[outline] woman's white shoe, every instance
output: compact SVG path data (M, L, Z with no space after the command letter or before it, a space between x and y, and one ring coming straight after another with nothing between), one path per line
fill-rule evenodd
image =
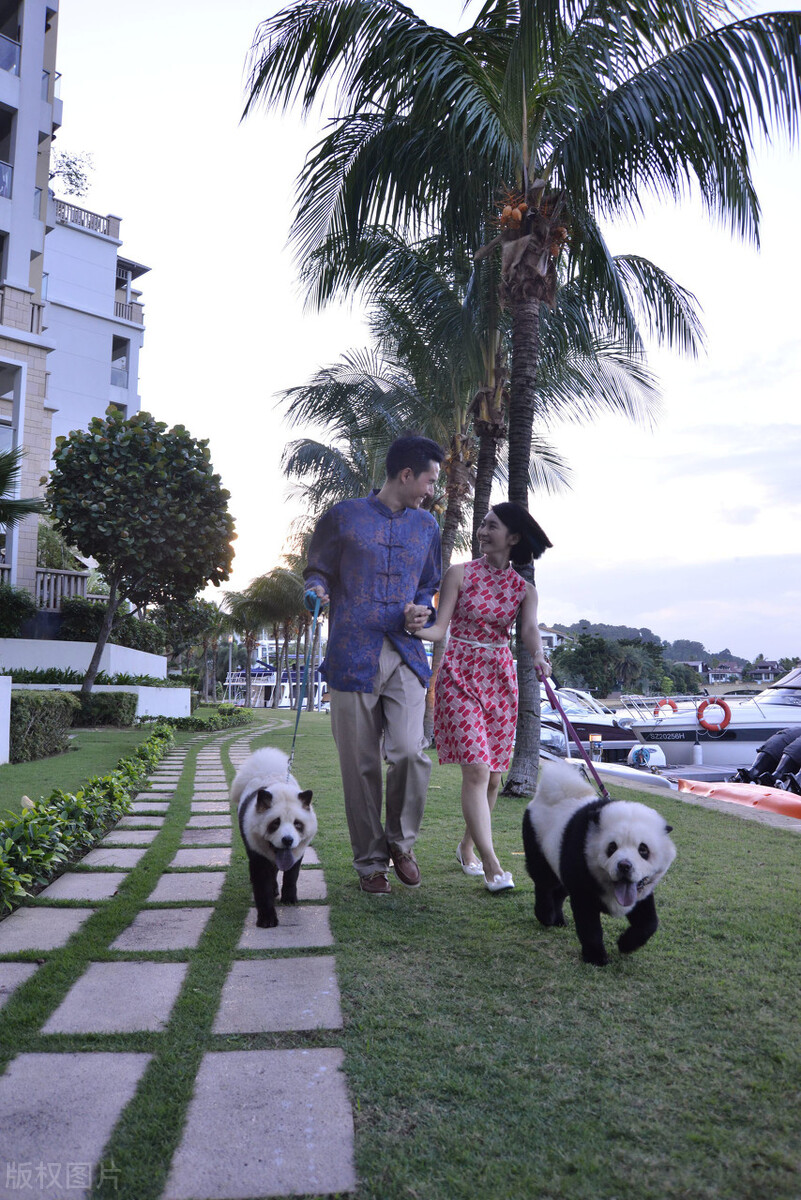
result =
M515 888L511 872L506 871L490 879L485 876L485 886L489 891L494 893Z
M477 877L483 875L483 868L480 862L470 863L465 863L462 856L461 850L461 846L457 844L456 853L456 857L463 872L466 876Z

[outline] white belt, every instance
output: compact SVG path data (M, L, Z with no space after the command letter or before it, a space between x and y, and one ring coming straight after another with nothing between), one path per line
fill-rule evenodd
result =
M451 636L450 640L469 645L474 647L496 649L501 648L508 647L508 643L485 643L470 639L452 636Z

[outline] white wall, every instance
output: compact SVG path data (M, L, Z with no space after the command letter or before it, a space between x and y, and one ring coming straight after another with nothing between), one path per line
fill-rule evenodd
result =
M27 670L52 668L59 669L70 669L86 673L96 644L88 643L38 639L16 639L0 638L0 671ZM106 645L101 658L100 669L108 675L124 674L135 675L146 675L158 678L167 678L167 659L163 656L116 645Z
M191 716L191 702L190 689L181 687L160 687L109 685L94 685L93 693L122 692L133 692L137 697L136 716L169 717ZM78 692L81 684L49 684L39 684L33 685L21 684L13 686L15 691L59 691Z
M11 677L0 675L0 764L9 763L10 721Z

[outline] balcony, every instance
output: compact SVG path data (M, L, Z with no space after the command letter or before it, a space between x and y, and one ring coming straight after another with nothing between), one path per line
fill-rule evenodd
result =
M9 38L4 35L0 35L0 69L4 70L13 75L19 75L21 47L19 43Z
M128 303L115 300L114 305L114 314L116 318L134 323L138 325L143 325L143 304L135 302Z
M12 192L13 170L12 166L6 162L0 161L0 197L11 198Z
M103 216L61 200L56 200L56 219L58 223L77 227L118 240L120 231L120 219L111 215Z
M36 568L34 600L38 609L53 612L60 611L63 600L75 597L87 597L89 572Z

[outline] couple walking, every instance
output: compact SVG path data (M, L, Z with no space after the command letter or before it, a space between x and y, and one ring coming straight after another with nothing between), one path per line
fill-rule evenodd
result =
M549 673L537 624L537 593L512 568L538 557L551 543L523 507L508 502L490 508L478 532L482 558L451 567L443 580L438 610L431 603L441 584L440 534L435 518L421 506L433 496L444 454L438 443L413 434L396 440L387 451L385 483L366 498L339 502L321 518L313 534L305 574L307 589L330 606L328 648L322 670L330 688L332 729L339 756L349 832L361 891L378 895L390 893L389 864L405 887L419 887L420 873L413 850L421 825L432 762L424 750L423 723L429 668L422 640L442 640L450 626L450 639L435 685L435 737L440 762L462 765L462 806L466 827L456 855L466 875L483 875L489 891L512 888L511 873L503 871L492 844L491 819L501 777L511 758L517 714L517 682L507 638L517 613L521 609L523 638L540 678ZM387 760L386 814L383 819L382 755Z

